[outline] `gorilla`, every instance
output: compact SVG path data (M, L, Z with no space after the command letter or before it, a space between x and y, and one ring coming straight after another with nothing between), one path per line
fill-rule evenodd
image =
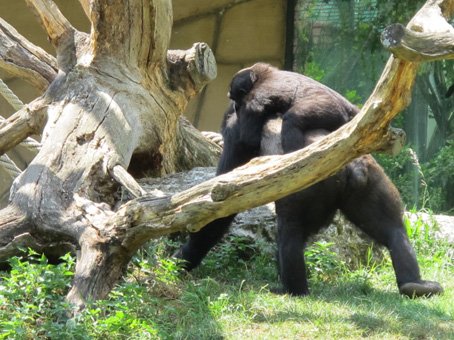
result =
M398 191L371 155L365 155L354 160L336 174L305 189L276 201L278 239L278 266L282 288L280 292L298 296L309 294L304 257L304 247L309 237L330 224L337 210L341 211L351 222L378 243L389 249L400 293L409 297L428 296L442 292L441 286L436 282L422 280L414 251L409 241L403 222L403 211ZM352 119L358 112L357 108L336 92L312 79L296 73L279 70L267 64L258 63L237 73L231 81L229 95L231 103L224 115L221 130L224 140L223 150L217 169L218 176L246 163L253 158L262 155L289 153L302 148L335 130ZM212 221L198 232L189 234L189 240L175 253L175 257L183 260L182 265L187 271L197 267L210 249L221 240L236 215L232 215Z

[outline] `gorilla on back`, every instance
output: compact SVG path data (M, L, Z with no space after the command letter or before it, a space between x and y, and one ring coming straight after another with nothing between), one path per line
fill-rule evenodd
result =
M376 241L389 249L400 293L411 297L432 295L442 291L441 286L436 282L422 280L415 254L408 239L402 218L403 213L399 193L372 156L366 155L354 160L336 174L303 190L276 201L278 236L278 264L283 293L295 295L309 294L303 249L309 237L330 224L337 210L341 211L350 221ZM335 130L352 119L358 112L357 108L336 92L310 78L291 72L281 71L267 64L259 63L238 72L231 81L229 94L231 104L225 114L221 129L225 145L216 171L218 176L246 163L254 157L266 154L282 154L300 149ZM235 215L212 221L198 232L189 235L189 239L174 256L183 260L183 265L188 271L197 266L212 247L219 242L228 229Z

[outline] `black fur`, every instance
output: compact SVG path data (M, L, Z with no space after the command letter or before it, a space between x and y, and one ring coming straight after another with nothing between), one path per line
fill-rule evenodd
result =
M366 155L351 162L335 175L306 189L276 201L278 232L278 260L283 292L298 295L309 294L303 250L309 236L316 233L331 222L337 210L341 210L347 218L376 241L389 248L400 292L407 295L428 295L442 291L438 284L421 280L418 264L413 250L409 242L402 220L402 210L399 193L372 156ZM281 144L284 154L304 147L348 122L359 110L336 92L309 78L295 73L280 71L266 64L257 64L239 72L232 80L229 95L233 102L225 113L222 125L224 147L216 174L222 174L246 163L252 158L273 150L269 145L275 143L274 135L266 130L269 122L277 118L282 118ZM197 233L191 234L188 241L175 256L185 260L185 268L189 270L197 266L210 249L219 241L226 232L235 215L212 221ZM270 142L263 140L271 136Z

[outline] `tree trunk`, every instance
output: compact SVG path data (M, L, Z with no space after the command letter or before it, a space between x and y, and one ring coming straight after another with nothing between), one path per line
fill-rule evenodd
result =
M0 151L4 152L32 134L42 130L42 148L31 164L13 184L10 206L0 212L0 261L18 253L18 245L42 250L75 248L77 252L76 274L67 299L81 309L87 299L97 299L105 297L120 277L134 252L151 238L178 230L196 231L211 220L272 201L299 190L325 178L359 155L378 149L392 149L396 137L402 136L388 129L390 120L407 105L417 69L417 63L391 58L374 92L356 118L350 123L324 139L292 154L254 159L249 165L172 196L158 197L144 191L131 175L143 175L146 169L160 175L187 169L197 165L215 165L219 147L205 138L180 116L190 99L216 74L214 58L209 48L201 42L186 51L167 51L172 21L171 0L126 1L79 0L92 24L90 35L75 30L51 0L26 0L39 18L57 52L58 73L48 76L55 70L54 61L26 43L9 45L11 50L0 48L0 59L14 51L21 52L9 69L38 87L50 81L50 85L42 96L0 125ZM403 49L399 43L414 26L431 33L431 42L446 35L454 36L453 30L433 30L432 20L445 20L442 15L451 17L454 7L454 0L429 0L406 29L385 31L385 40L396 54ZM122 184L137 198L116 208L118 202L117 189ZM9 29L3 22L0 28L7 37L2 43L26 40L17 34L6 34ZM451 51L437 47L438 58L452 57ZM426 13L439 15L427 19ZM419 44L409 49L418 52Z
M171 1L133 1L127 2L87 1L82 3L93 24L90 36L75 30L59 11L53 1L26 1L39 17L57 51L58 74L49 75L54 63L50 57L39 57L42 65L50 65L38 70L44 79L52 78L52 82L42 97L10 118L4 125L0 139L2 153L30 134L42 131L42 148L25 172L16 181L10 198L16 222L5 211L0 218L2 222L0 233L3 246L9 248L21 240L21 245L72 243L77 246L78 256L74 286L68 296L69 300L79 305L85 297L103 298L121 275L133 252L121 246L121 240L115 237L116 230L104 232L105 226L96 224L96 214L108 215L116 202L115 194L119 184L112 180L111 172L117 166L134 170L145 165L156 173L163 174L184 170L195 165L216 164L216 148L179 118L189 99L216 75L215 62L210 50L205 44L196 44L188 51L167 51L172 21ZM199 149L201 156L193 155L182 161L182 152ZM33 59L29 53L23 53L25 61ZM15 32L14 38L22 42L26 41ZM190 136L200 144L191 143ZM130 163L133 156L138 165ZM31 82L37 86L43 82Z

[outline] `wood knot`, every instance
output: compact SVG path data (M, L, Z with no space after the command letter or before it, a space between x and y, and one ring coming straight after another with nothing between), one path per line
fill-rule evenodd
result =
M399 45L401 41L405 34L405 30L406 30L404 26L400 24L394 24L387 27L386 27L381 36L381 42L384 47L388 49L393 47Z
M211 198L213 202L220 202L225 200L232 195L232 193L236 192L238 189L237 185L226 182L219 182L211 191Z

